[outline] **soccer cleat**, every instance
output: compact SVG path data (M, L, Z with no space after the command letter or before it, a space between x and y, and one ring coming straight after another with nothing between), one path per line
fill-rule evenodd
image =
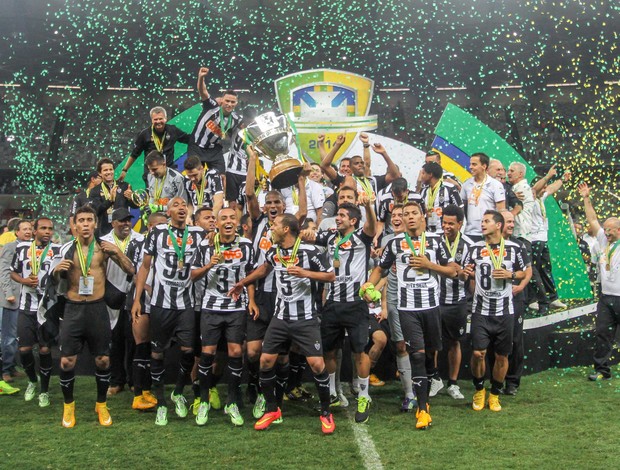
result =
M198 413L198 409L200 405L201 401L199 397L196 397L193 402L190 406L190 409L195 417Z
M417 408L417 401L415 398L411 398L405 397L405 398L402 403L400 408L401 412L411 412Z
M239 411L237 404L234 403L224 406L224 411L230 418L233 425L237 426L241 426L244 424L244 420Z
M306 389L302 384L301 386L297 387L300 392L303 399L306 400L310 400L314 398L313 394Z
M197 425L201 426L205 425L208 421L208 414L210 407L209 403L203 402L199 402L198 406L196 409L196 416L195 420Z
M266 406L266 401L263 394L259 394L256 399L252 412L255 419L259 419L265 414Z
M164 426L168 424L167 414L168 410L165 406L159 406L157 409L155 424L159 426Z
M106 402L101 403L97 402L96 404L95 411L97 413L100 425L105 426L112 426L112 419L110 415L108 407Z
M285 394L285 399L292 401L304 401L303 395L299 387L296 387L291 390Z
M0 383L0 395L11 395L19 392L21 390L18 388L13 387L3 380L1 380Z
M562 309L567 307L567 305L558 299L557 299L550 303L550 307L553 308L555 308Z
M29 380L24 396L24 400L28 402L28 401L32 401L35 397L36 393L36 382L30 382Z
M144 399L145 398L142 395L138 396L134 396L132 405L132 409L144 411L147 410L154 408L156 405Z
M429 427L430 427L432 423L432 419L430 415L427 411L423 410L419 410L416 414L417 421L416 422L416 428L421 430L425 430Z
M447 388L447 392L450 397L454 399L463 399L465 398L461 391L460 392L460 387L457 385L451 385Z
M151 391L146 390L142 392L142 396L144 400L155 405L157 405L157 399L151 392Z
M335 430L336 426L333 417L334 416L330 413L331 414L324 414L320 415L321 427L323 434L332 434Z
M588 380L593 381L611 380L611 376L607 375L604 374L599 372L600 373L595 373L588 376Z
M538 311L540 308L539 303L537 302L533 302L527 306L532 310Z
M214 409L215 410L220 410L222 407L220 398L219 393L216 387L214 387L209 390L209 401L210 407Z
M481 411L484 407L485 405L486 391L487 390L483 389L475 392L473 398L472 406L473 410L477 411Z
M497 412L501 411L502 408L499 399L499 395L496 395L490 392L488 401L489 409L492 411Z
M254 429L259 430L264 430L268 428L273 423L281 417L281 411L279 407L276 411L272 412L268 412L263 415L254 425Z
M188 415L187 401L183 395L175 395L174 392L171 395L171 399L175 404L175 412L179 418L184 418Z
M340 406L344 408L348 407L349 406L349 402L342 390L339 390L338 393L338 399L340 402Z
M48 407L50 405L50 401L49 394L45 392L41 392L39 396L39 407L44 408L44 407Z
M341 405L341 403L338 396L336 395L330 395L330 408L333 407L340 407Z
M123 385L120 385L116 386L111 386L108 388L107 395L109 397L113 396L118 394L124 390L124 386Z
M273 421L273 424L281 424L283 423L283 419L281 415L280 417Z
M430 382L430 386L429 397L433 397L437 395L440 390L444 388L444 384L442 380L438 378L433 377Z
M508 384L510 385L506 385L502 392L504 395L515 396L517 393L518 389L519 388L512 384Z
M63 409L63 413L62 426L66 428L70 428L74 427L76 423L75 416L75 400L69 404L65 403Z
M358 403L357 410L355 416L355 423L366 423L369 418L369 411L371 402L370 398L361 395L358 399Z
M370 374L369 379L369 383L371 386L380 387L384 386L385 384L385 382L380 379L374 374Z

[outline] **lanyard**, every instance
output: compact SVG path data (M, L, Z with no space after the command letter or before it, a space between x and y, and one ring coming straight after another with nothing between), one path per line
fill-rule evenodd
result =
M131 235L127 236L124 240L120 240L116 235L114 232L112 233L114 241L117 247L124 253L126 253L127 246L131 239Z
M102 192L106 200L110 200L111 198L109 189L107 188L107 184L104 182L102 182L101 187Z
M50 244L47 245L42 252L40 258L37 257L36 252L36 245L34 240L31 245L31 275L37 276L50 248Z
M487 180L487 176L486 173L484 179L480 185L479 185L474 182L474 186L472 190L472 194L474 198L475 205L477 206L480 197L484 186Z
M451 244L446 235L445 239L445 243L449 253L451 259L455 259L455 257L460 240L460 232L457 232L457 234L455 240L451 246Z
M231 129L232 125L232 114L233 113L229 114L226 124L224 124L224 117L222 108L220 106L219 113L219 120L221 132L221 138L225 140L227 132Z
M152 139L157 151L161 153L163 149L164 145L165 138L166 132L164 128L164 133L161 139L157 136L154 130L153 125L151 129L152 133Z
M188 228L189 227L185 226L184 231L182 238L182 242L180 247L177 241L177 237L172 230L170 225L168 225L168 232L171 239L174 250L177 255L179 260L178 263L179 269L183 268L184 261L188 235Z
M206 176L207 168L205 164L204 169L203 176L200 184L200 188L196 187L195 183L194 185L196 189L197 203L198 207L202 206L204 198L204 194L206 185Z
M365 177L360 178L358 177L354 177L357 182L361 185L363 189L369 197L373 195L374 193L372 186L368 179Z
M334 260L339 260L339 251L340 247L348 241L355 231L353 230L343 237L339 239L336 239L335 243Z
M426 236L426 232L423 232L421 236L420 237L420 247L418 251L417 252L415 248L411 238L407 232L404 233L404 234L406 241L410 248L413 254L417 256L424 256L425 254Z
M222 253L222 245L220 239L220 233L216 233L215 237L214 238L214 242L215 254L219 254L218 255ZM237 235L234 240L230 243L227 243L223 245L226 246L232 247L237 245L239 237Z
M299 206L299 196L297 188L294 186L291 188L292 192L292 197L293 203L295 206Z
M276 246L276 250L277 256L280 262L285 268L290 268L288 267L294 266L297 255L298 250L301 243L301 239L297 238L294 245L290 256L288 261L285 261L281 255L279 246Z
M607 248L605 252L607 262L606 263L606 270L610 271L611 267L611 260L616 250L620 244L620 240L617 240L612 246L608 244Z
M167 177L168 173L168 170L166 170L166 174L162 179L158 178L155 178L154 199L155 204L158 204L164 189L165 181Z
M76 242L78 259L83 277L85 278L88 277L92 260L94 253L95 240L93 239L89 245L87 258L85 259L84 255L80 241L76 237L75 242Z
M503 237L501 237L499 245L499 254L496 256L488 243L485 243L486 247L489 252L489 255L494 269L502 269L501 265L505 254L504 245L505 247L505 241Z
M434 188L429 188L428 192L427 193L427 210L432 210L440 188L443 182L443 178L440 178L436 184Z

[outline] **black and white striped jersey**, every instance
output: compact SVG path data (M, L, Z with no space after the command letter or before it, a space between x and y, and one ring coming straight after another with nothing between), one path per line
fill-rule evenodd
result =
M153 279L151 305L166 309L183 310L194 305L193 293L191 288L192 284L190 274L192 265L198 255L198 247L204 236L204 232L201 228L193 226L188 227L188 235L184 254L182 267L178 266L180 259L176 252L166 224L160 224L153 228L147 236L144 254L152 256ZM171 227L172 232L176 235L177 246L181 247L184 230L179 228Z
M214 147L220 145L221 139L227 137L223 135L222 126L227 129L227 136L237 127L241 121L241 117L233 111L229 116L223 116L224 123L220 123L220 107L211 96L206 100L202 101L202 110L197 120L191 135L194 143L200 147L205 149Z
M394 202L394 198L391 191L391 183L379 195L377 201L377 220L384 223L384 234L389 234L393 233L391 222L391 213L395 204ZM421 195L412 190L409 190L406 200L407 202L412 201L422 205L422 199Z
M244 130L237 126L232 133L232 141L228 155L226 168L226 172L244 176L247 174L247 167L248 157L244 148Z
M119 265L112 261L108 261L106 269L106 278L104 299L107 305L113 309L119 309L124 305L126 298L126 294L128 293L133 281L133 276L129 275L123 271ZM125 248L124 254L128 256L129 246L133 240L141 241L144 237L140 234L132 230L129 235L130 240ZM115 240L112 232L101 237L101 241L106 241L115 245Z
M276 305L274 315L280 319L290 321L305 320L312 319L316 313L314 302L317 289L317 283L307 278L302 278L289 274L286 267L280 261L276 248L272 246L266 254L266 260L274 269L277 291ZM329 272L333 269L322 259L320 251L316 247L302 243L299 247L296 258L295 265L307 270L318 272ZM290 249L280 249L280 253L284 261L289 261L292 250L292 246Z
M338 302L353 302L359 300L359 290L368 278L370 251L372 245L373 237L365 234L362 229L357 229L346 242L339 247L339 267L334 266L336 278L334 282L327 285L327 299ZM326 255L328 260L334 260L334 256L336 245L342 238L341 234L336 230L319 231L315 241L316 245L327 247Z
M33 254L32 241L24 241L17 244L11 265L11 270L23 278L28 278L32 272L32 262L33 256L41 263L37 276L39 280L39 285L36 289L22 284L20 291L19 310L27 312L37 312L39 304L45 290L46 284L49 278L50 269L53 258L60 252L60 245L51 243L47 246L36 246Z
M184 177L184 182L185 190L188 196L188 200L195 209L201 206L213 208L214 203L212 198L217 194L223 193L223 187L221 178L217 171L212 169L204 173L205 184L202 203L199 205L198 196L198 192L202 183L202 182L197 185L188 178Z
M221 244L221 251L224 261L209 270L205 277L205 287L202 299L202 309L221 312L229 312L244 311L247 306L247 296L245 290L236 302L228 295L228 291L237 283L248 275L253 268L253 249L250 239L238 237L232 244ZM208 264L215 251L215 247L209 244L208 240L204 240L199 247L199 254L194 265L196 269Z
M459 304L465 302L467 297L467 293L466 289L468 281L464 282L456 278L451 278L440 276L440 305L448 305ZM442 245L444 250L448 257L448 261L458 263L461 267L465 266L462 263L471 246L475 243L467 236L461 234L459 242L455 252L454 258L450 253L447 246L445 236L442 236Z
M404 234L398 234L386 245L379 264L382 269L387 269L396 264L396 273L398 284L398 309L404 311L416 311L430 309L439 306L439 276L435 271L424 269L419 271L409 266L409 259L412 253ZM448 264L448 258L442 246L440 237L427 231L426 236L425 255L434 263L444 265ZM412 242L416 251L421 246L419 237L412 237Z
M472 245L464 260L463 265L475 264L475 289L473 302L472 313L488 316L494 316L514 314L512 299L512 281L508 279L496 279L492 278L493 266L490 254L483 240ZM525 270L526 266L520 245L510 240L505 240L504 252L502 258L502 268L514 272ZM499 257L499 244L491 244L490 247L495 255Z
M464 207L458 188L451 183L443 181L433 202L433 208L429 207L430 203L430 186L422 187L421 196L423 208L426 215L427 225L427 230L436 233L444 233L440 222L442 222L443 210L447 205L452 204L462 208Z
M255 266L261 266L265 262L267 252L271 249L273 245L271 237L271 232L269 219L266 214L262 214L259 218L253 221L252 227L253 229L253 243L255 262ZM257 289L270 293L275 291L275 275L273 271L271 273L257 283Z

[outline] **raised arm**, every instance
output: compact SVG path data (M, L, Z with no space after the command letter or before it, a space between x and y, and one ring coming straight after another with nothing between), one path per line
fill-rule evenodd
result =
M345 134L341 134L337 137L333 146L328 154L322 160L320 165L326 176L332 181L336 180L337 176L337 172L331 167L336 154L344 143L345 141Z
M590 189L586 183L582 183L578 185L578 190L584 201L584 206L586 218L594 234L598 233L601 227L590 197Z
M359 137L359 138L363 145L363 156L365 172L365 176L368 177L372 176L371 167L371 159L369 139L368 134L362 132Z
M200 97L201 101L205 101L205 100L209 99L210 95L209 94L204 80L210 70L206 67L201 67L199 70L197 82L197 87Z
M374 143L372 149L377 153L381 155L384 159L387 165L386 180L385 178L386 184L390 183L394 180L402 176L396 164L392 161L383 145L379 143Z
M298 178L298 212L296 213L296 217L301 225L304 221L307 215L307 204L306 181L306 177L311 169L311 165L306 162L303 169Z
M556 192L562 187L564 183L569 181L571 177L571 175L570 171L565 171L561 179L559 179L550 184L546 187L545 191L548 195L552 195Z
M550 168L546 175L539 180L532 186L532 190L535 195L537 195L552 178L557 175L556 164L553 164Z
M370 199L366 193L362 192L357 199L361 199L361 203L364 207L366 212L366 220L363 227L363 232L368 236L374 238L377 230L377 221L373 203L371 203Z

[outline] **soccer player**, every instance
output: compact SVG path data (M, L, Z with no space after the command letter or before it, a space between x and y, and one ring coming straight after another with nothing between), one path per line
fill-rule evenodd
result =
M49 218L41 217L34 222L34 241L21 241L17 246L12 264L11 279L21 284L19 309L17 329L21 362L28 377L28 385L24 395L25 401L30 401L34 399L36 393L37 377L35 370L35 358L33 352L34 344L39 344L39 372L41 383L41 389L39 397L39 407L46 407L50 405L49 394L49 383L52 370L52 358L49 345L52 340L40 326L37 320L37 312L42 294L48 281L52 258L58 254L61 245L50 243L54 230L53 222Z
M205 83L205 79L209 72L209 68L201 67L198 74L197 87L202 104L202 110L193 129L188 147L188 156L194 155L199 157L201 162L207 164L209 170L213 170L222 175L226 172L222 145L222 141L231 137L233 131L237 128L241 121L241 117L234 111L238 101L236 92L227 89L223 94L219 103L210 96Z
M442 349L441 326L439 304L439 275L454 277L458 274L454 265L449 265L447 256L443 249L439 236L425 230L425 219L421 206L414 202L409 202L403 206L403 217L406 228L405 232L394 237L387 245L383 252L379 265L373 270L368 283L363 286L360 292L368 302L373 300L370 294L382 276L382 271L396 265L398 284L398 306L401 326L410 357L414 386L418 402L416 429L427 429L432 423L428 403L428 379L434 375L434 353Z
M260 378L261 386L266 402L266 412L255 424L255 429L263 431L282 416L276 397L276 381L286 381L289 372L285 369L281 369L282 376L274 368L279 354L288 352L293 340L304 355L314 375L321 405L321 419L323 433L332 434L336 428L330 409L329 377L323 357L320 327L315 308L314 297L317 282L329 283L335 280L334 270L322 260L316 247L300 243L298 219L288 213L276 217L271 229L274 246L270 248L265 258L265 262L247 277L236 284L229 294L235 298L242 293L244 287L274 271L278 295L276 301L275 312L265 335L260 362Z
M187 200L187 196L185 188L185 179L182 174L172 168L166 167L164 157L160 152L152 151L146 157L145 162L149 170L147 188L148 186L149 200L152 212L167 210L167 206L170 200L177 197Z
M190 275L191 267L198 253L198 246L203 238L203 229L186 225L188 213L187 201L180 197L174 197L169 201L167 214L170 219L169 224L161 224L152 229L147 236L143 260L136 279L136 290L132 313L134 319L141 315L142 308L140 301L149 273L153 268L152 291L150 305L151 375L153 383L153 390L157 399L157 413L155 425L165 426L168 422L164 386L164 354L172 339L176 339L181 349L181 356L175 388L171 396L177 416L183 418L187 416L187 402L183 394L183 389L194 363L194 302Z
M73 393L77 355L81 352L84 342L88 343L89 349L95 357L97 393L97 401L95 409L101 425L109 426L113 423L106 404L106 396L110 378L109 346L111 339L111 328L109 316L104 300L106 277L106 266L110 259L117 264L129 275L134 275L134 268L127 256L119 250L117 246L105 241L97 242L95 235L97 220L95 210L87 205L75 211L74 219L76 238L62 246L59 254L53 261L52 271L57 284L62 278L67 282L66 302L59 338L61 357L60 383L64 397L63 426L69 428L75 425L75 402Z
M459 207L463 207L463 203L460 196L459 191L456 186L449 182L444 180L442 167L437 163L431 162L423 165L420 174L421 179L424 184L421 194L423 205L427 220L427 229L432 232L442 233L442 219L443 209L451 203Z
M425 163L437 163L442 167L443 171L443 177L445 181L452 184L460 191L461 185L454 174L450 172L445 170L441 164L441 154L435 150L431 150L426 153L425 158ZM416 187L416 191L421 192L426 183L422 182L422 176L421 172L418 176Z
M395 205L403 205L409 201L415 201L422 205L422 198L420 194L408 189L408 184L406 179L401 177L396 179L382 191L379 192L377 203L377 217L378 221L374 244L377 247L379 238L383 235L391 233L391 224L390 220L392 210Z
M257 112L256 108L249 106L243 110L242 122L232 133L231 144L226 165L225 180L226 178L225 198L230 207L237 209L240 214L244 207L237 207L239 198L243 195L243 191L246 179L248 159L248 155L245 149L247 145L245 141L245 133L244 129L256 118Z
M503 238L504 219L500 212L488 210L483 214L481 226L484 240L474 243L463 261L464 269L460 275L462 280L474 277L475 281L475 288L472 311L471 327L472 347L471 370L476 391L473 398L472 408L476 411L481 411L485 406L486 398L485 381L486 363L485 359L487 348L493 346L495 361L492 372L491 389L488 403L491 410L497 412L502 411L499 397L508 368L508 357L512 350L514 317L512 281L521 280L526 276L521 246Z
M204 206L212 207L214 215L217 215L222 207L224 196L221 177L213 170L207 170L200 161L197 156L191 155L185 160L184 165L186 178L185 183L185 189L188 195L192 213L198 208Z
M224 208L218 213L217 220L218 231L211 246L206 240L201 243L198 257L193 267L191 279L195 281L206 275L206 283L202 302L201 329L202 351L199 367L201 401L197 412L196 423L201 426L207 424L209 407L209 392L212 387L212 370L218 343L223 334L228 342L228 368L230 372L228 386L228 402L224 409L234 426L241 426L244 422L239 410L237 401L242 372L242 345L245 338L247 310L254 319L260 313L254 301L254 285L247 285L247 298L244 292L233 302L228 295L229 290L253 269L253 252L251 240L237 236L238 223L236 210L232 208Z
M336 350L347 332L349 338L358 376L359 393L357 410L355 418L357 423L368 422L371 399L369 393L370 359L365 349L369 339L369 315L368 304L358 297L360 288L367 280L371 248L376 226L376 217L369 197L364 192L361 198L366 209L367 218L363 228L359 228L361 212L358 206L348 203L340 205L336 217L337 231L322 231L317 233L313 240L316 245L327 247L327 258L331 259L335 274L335 281L327 286L326 301L322 312L321 337L325 352L325 361L330 377L330 393L332 404L338 401L336 390Z

